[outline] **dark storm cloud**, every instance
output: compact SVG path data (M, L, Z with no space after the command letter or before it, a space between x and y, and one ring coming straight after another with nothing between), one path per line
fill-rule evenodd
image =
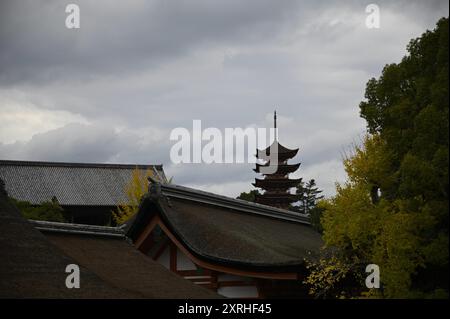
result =
M119 1L115 2L107 1L76 1L81 10L81 27L78 31L65 29L65 3L60 1L43 1L21 0L8 2L2 6L0 40L3 48L0 57L0 79L4 85L22 82L43 83L41 82L82 78L87 79L103 74L121 74L149 67L155 67L160 63L188 53L191 50L218 42L244 42L260 41L275 35L292 16L298 4L295 0L284 1L280 3L268 0L236 1Z
M121 75L157 66L166 61L188 54L193 50L201 50L217 44L259 43L269 41L301 25L307 25L311 19L320 18L320 12L344 9L358 10L363 17L366 1L331 1L312 4L308 1L289 0L280 2L271 0L231 1L125 1L75 1L81 7L82 27L78 30L67 30L64 25L66 15L64 11L66 3L59 1L18 0L1 2L0 41L2 46L0 57L0 84L9 85L24 82L40 84L50 81L88 80L103 75ZM382 9L402 10L413 19L428 24L436 19L436 12L442 11L442 16L448 14L448 4L444 1L377 1ZM310 40L326 43L351 30L352 26L346 26L347 30L322 25L310 30ZM250 57L250 63L261 63Z
M448 15L448 1L370 1L379 4L381 11L381 29L369 30L364 26L366 1L277 1L273 0L229 1L70 1L81 6L81 30L69 30L64 27L66 2L18 0L0 2L0 116L8 121L8 125L0 128L0 158L39 160L138 163L163 163L169 176L174 176L177 183L201 187L232 195L249 188L255 175L251 169L252 165L173 165L169 158L171 130L176 127L191 127L193 119L201 119L204 127L271 127L273 108L279 109L280 141L290 147L301 147L297 160L302 162L300 176L317 179L320 187L332 194L335 180L343 181L342 152L364 133L365 124L358 114L358 104L363 99L365 84L370 77L378 77L385 63L400 62L409 40L432 28L440 17Z

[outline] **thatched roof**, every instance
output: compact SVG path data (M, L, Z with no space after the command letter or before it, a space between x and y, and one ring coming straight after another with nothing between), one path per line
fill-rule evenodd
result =
M304 217L288 211L263 205L248 203L238 200L228 199L212 194L208 197L208 193L169 185L162 185L162 193L158 198L151 194L142 202L138 215L130 223L127 235L131 238L136 239L154 214L159 214L162 219L183 244L195 255L208 261L236 267L272 272L294 271L304 266L305 258L314 258L319 251L322 244L321 236L312 228Z
M0 160L0 178L4 181L6 189L11 197L36 204L49 201L55 196L61 205L74 206L115 206L126 201L125 187L129 182L134 169L151 170L158 179L165 181L166 177L163 170L162 165L139 165L74 163L18 161Z
M215 293L193 284L175 275L138 251L126 240L121 230L108 227L85 226L43 222L30 222L23 219L18 211L0 190L0 298L210 298L219 297ZM65 285L66 274L65 269L68 264L80 265L81 289L68 289Z
M86 236L55 232L45 232L47 238L66 254L95 273L104 281L122 289L138 294L146 298L175 298L179 299L192 298L218 298L219 296L211 291L196 285L178 276L143 254L134 248L131 243L122 238L102 236Z
M139 295L118 288L104 281L94 273L85 267L80 266L81 277L83 281L83 289L67 289L65 285L66 274L65 269L68 264L77 264L77 261L64 254L47 240L44 235L34 228L30 223L23 219L17 209L9 203L4 195L0 194L0 254L1 258L0 269L0 298L117 298L138 297Z

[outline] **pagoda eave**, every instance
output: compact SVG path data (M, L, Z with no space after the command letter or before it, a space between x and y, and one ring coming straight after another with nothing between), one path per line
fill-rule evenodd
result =
M283 188L288 188L295 187L300 181L301 183L301 178L299 179L275 179L268 178L264 179L255 179L253 186L261 188L268 190L271 190Z
M263 194L256 197L256 202L259 203L267 205L279 204L288 205L292 203L297 201L297 198L292 194L282 194L274 195L276 194L269 195L267 194Z
M274 142L269 146L264 149L260 150L261 149L256 150L259 152L269 153L273 150L275 150L277 154L278 152L279 154L288 153L293 153L293 152L297 153L299 149L290 149L282 145L277 141L275 142Z
M256 198L273 199L279 199L296 200L298 199L297 195L289 193L263 193L265 194L260 194L256 196Z
M257 153L256 156L257 159L266 160L270 159L271 155L272 156L276 157L279 161L285 161L294 157L295 157L298 151L299 150L295 150L295 151L283 153L273 153L273 155L269 154L271 153L266 153L263 151Z
M299 167L301 163L296 163L298 164L281 164L277 165L276 171L272 173L263 173L264 175L279 174L286 174L295 172ZM257 163L255 169L252 169L257 173L261 173L261 168L269 168L271 167L270 163L262 164Z

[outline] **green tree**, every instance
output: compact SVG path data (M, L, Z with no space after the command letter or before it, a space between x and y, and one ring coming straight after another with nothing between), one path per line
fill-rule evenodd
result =
M44 202L39 205L33 205L29 202L25 201L20 201L10 197L10 200L19 210L24 217L28 219L46 221L61 222L65 222L64 213L63 208L59 204L55 197L52 201L48 201Z
M304 188L304 212L307 214L311 214L311 213L316 206L317 202L321 199L323 199L323 196L321 195L322 191L317 187L314 179L311 179L311 180L307 182Z
M301 180L296 187L295 191L297 196L298 205L294 206L294 209L304 214L310 214L313 209L315 208L318 201L324 197L321 194L323 190L319 190L314 179L312 179L306 183Z
M316 205L324 197L321 195L322 191L317 187L314 179L312 179L305 184L302 179L296 187L295 193L297 196L297 200L296 205L291 205L291 210L305 214L310 215L311 224L317 231L322 232L322 228L320 219L324 210Z
M402 59L401 63L386 65L379 79L371 79L366 86L366 100L360 103L361 116L367 121L368 134L361 147L355 147L353 152L343 161L349 179L342 185L337 185L336 196L318 204L324 211L322 219L323 237L327 247L334 249L348 276L360 273L369 262L380 265L382 289L366 291L363 281L359 283L361 289L352 289L336 281L332 285L344 290L344 295L374 295L380 297L448 297L448 227L449 223L448 188L448 156L449 152L448 119L448 18L439 21L435 30L425 32L420 38L412 40L408 47L409 54ZM313 267L308 283L316 295L323 286L323 278L327 278L319 266Z
M306 190L305 187L305 183L301 177L299 182L295 188L296 201L293 206L292 204L291 206L291 210L305 214L305 194Z
M243 192L236 198L238 199L245 200L251 202L255 202L256 200L256 196L260 194L258 190L255 189L248 192Z
M443 18L437 24L435 30L425 32L420 38L412 40L408 47L409 54L403 58L401 63L386 66L380 79L368 81L366 92L366 100L360 104L361 116L366 119L369 133L378 134L384 143L384 158L383 173L390 178L385 179L378 177L375 181L382 198L389 200L396 215L392 218L404 228L405 235L414 236L412 251L407 257L415 256L417 262L407 268L407 275L403 274L405 283L411 284L409 288L428 294L440 289L448 289L448 261L448 233L449 222L448 189L449 144L448 45L448 18ZM392 224L391 235L398 240L399 234ZM386 278L392 281L396 278Z
M311 209L309 214L310 216L310 220L312 227L318 231L319 233L323 233L323 228L321 220L324 212L324 210L320 205L320 201L319 201L316 206Z

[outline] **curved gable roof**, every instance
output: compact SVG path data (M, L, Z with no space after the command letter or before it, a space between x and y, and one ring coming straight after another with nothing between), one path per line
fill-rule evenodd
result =
M249 214L211 205L194 203L187 200L170 199L170 204L163 204L163 215L173 231L190 249L198 255L217 262L242 266L266 268L293 266L303 265L305 259L316 253L320 248L320 235L308 225L281 220L268 217Z
M319 251L322 244L321 236L309 224L304 217L288 211L258 204L248 203L228 198L226 203L219 201L223 197L212 194L208 197L208 193L175 186L162 185L162 196L158 198L146 197L142 203L138 214L131 223L128 233L129 237L136 240L154 215L158 214L171 231L188 250L196 256L210 262L223 264L240 268L250 268L254 270L276 272L294 271L303 266L305 258L314 258Z

